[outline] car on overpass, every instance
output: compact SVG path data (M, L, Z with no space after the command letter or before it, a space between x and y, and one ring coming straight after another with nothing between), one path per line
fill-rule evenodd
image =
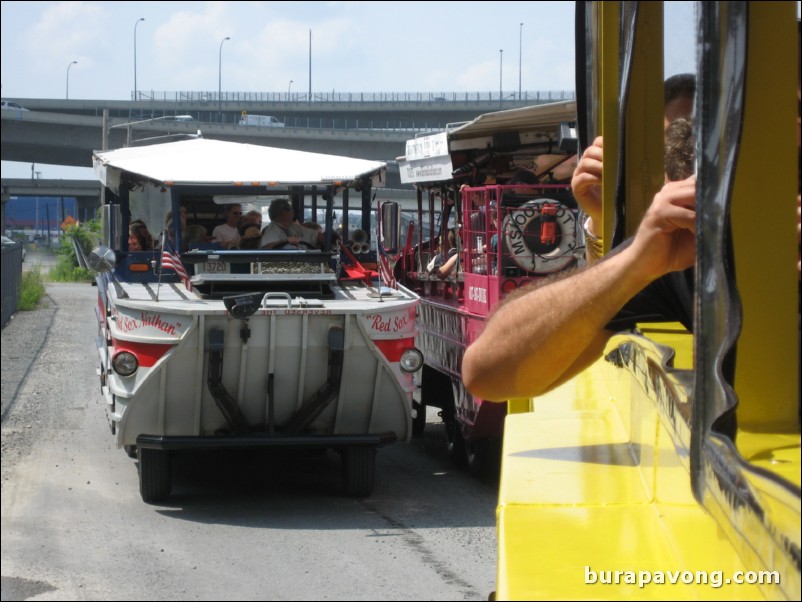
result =
M15 102L9 101L2 101L2 109L16 110L21 111L28 111L28 110Z

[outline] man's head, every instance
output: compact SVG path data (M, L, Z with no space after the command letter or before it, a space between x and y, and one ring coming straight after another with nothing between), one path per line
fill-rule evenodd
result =
M272 222L276 222L285 226L291 224L293 220L293 210L291 202L286 198L279 198L272 201L268 210L269 217Z
M678 118L669 124L665 133L665 172L667 181L677 181L689 178L695 172L695 139L692 120L684 118Z
M225 210L226 216L226 222L231 226L236 226L239 222L242 216L242 210L241 205L237 204L233 204L227 206Z
M696 79L694 74L687 73L673 75L664 81L664 100L665 122L666 127L676 119L681 117L690 118L693 113L694 101L696 90Z

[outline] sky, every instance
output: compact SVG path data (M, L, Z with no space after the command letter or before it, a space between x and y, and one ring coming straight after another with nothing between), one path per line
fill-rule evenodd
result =
M574 90L574 2L539 1L451 2L338 2L101 2L77 1L52 2L3 1L0 5L2 98L45 98L95 99L128 101L135 89L150 92L206 91L255 92L307 92L311 86L312 92L499 92L530 91ZM3 162L3 177L30 177L30 164ZM64 168L41 166L41 178L59 178ZM670 60L692 62L692 54L677 53ZM692 12L682 9L680 21L692 21ZM85 169L77 177L92 177Z
M134 44L136 39L136 85L142 91L218 90L220 80L225 91L287 91L291 80L293 90L309 90L309 35L312 31L312 88L316 91L363 92L498 91L501 66L502 88L517 91L520 53L523 90L574 89L573 40L574 2L502 2L482 3L425 2L45 2L3 1L2 10L2 96L20 98L65 98L66 74L70 62L69 98L130 100L134 84Z

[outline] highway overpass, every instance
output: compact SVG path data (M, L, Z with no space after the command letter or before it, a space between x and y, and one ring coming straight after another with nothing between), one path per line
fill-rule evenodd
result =
M404 152L404 141L422 130L408 129L339 129L323 127L258 127L219 123L151 121L130 126L125 118L108 118L105 123L102 117L34 111L23 112L2 110L2 160L11 161L90 167L92 152L104 148L104 128L108 137L105 148L119 148L141 139L172 134L196 134L199 130L205 138L233 141L376 160L393 160Z
M374 160L391 161L404 152L404 141L420 132L441 131L450 123L469 121L484 113L561 100L552 94L526 93L520 98L497 99L491 94L471 93L432 95L414 94L340 94L329 96L316 95L314 102L308 102L304 95L225 93L219 100L214 93L151 93L150 97L136 101L114 101L71 99L11 99L29 110L3 110L0 159L11 161L90 167L92 151L104 148L104 130L109 135L105 148L118 148L138 139L175 133L185 134L201 132L207 138L253 143ZM238 126L242 112L277 116L286 127ZM174 115L191 115L195 122L167 121ZM573 93L560 93L561 98L572 97ZM125 124L156 118L130 126ZM104 113L109 115L104 127Z
M94 150L119 148L151 138L202 133L202 137L389 162L388 188L402 188L394 160L405 152L405 141L420 134L444 130L448 124L465 122L485 113L546 103L573 97L573 92L547 93L524 93L518 98L514 95L500 99L492 93L426 93L316 94L311 102L302 94L256 93L224 93L220 98L213 92L140 93L137 101L8 98L28 110L1 110L0 158L5 161L89 167ZM11 196L74 196L82 203L98 204L99 186L93 181L4 179L2 183L3 202ZM270 115L278 117L285 127L239 126L238 122L243 112L253 115ZM194 121L174 121L175 115L190 115Z

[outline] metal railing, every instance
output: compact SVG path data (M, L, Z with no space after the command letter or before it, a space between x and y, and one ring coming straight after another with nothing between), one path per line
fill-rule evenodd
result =
M299 91L279 92L235 92L199 91L148 91L139 90L131 93L131 100L136 101L164 101L209 103L228 102L320 102L343 103L470 103L506 102L531 103L537 104L575 99L575 92L567 90L523 91L519 94L513 91L489 92L338 92L312 92L311 99L308 93Z

